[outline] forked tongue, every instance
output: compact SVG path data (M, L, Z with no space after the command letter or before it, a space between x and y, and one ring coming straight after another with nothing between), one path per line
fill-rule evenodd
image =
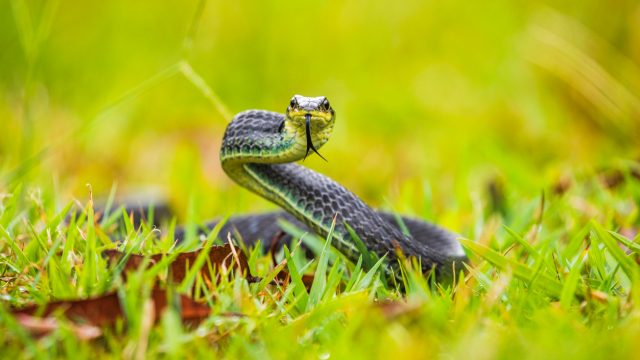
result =
M306 123L306 145L307 147L305 156L303 160L308 156L310 150L312 150L319 156L324 160L327 161L315 148L312 142L311 135L310 126L311 114L307 114L305 115Z

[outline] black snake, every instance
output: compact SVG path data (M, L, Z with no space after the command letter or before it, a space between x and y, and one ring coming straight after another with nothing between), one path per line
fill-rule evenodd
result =
M221 230L222 235L231 232L237 234L249 245L260 239L266 242L281 230L276 219L281 218L326 238L335 216L336 221L332 244L351 261L357 261L361 254L351 237L345 223L349 224L368 249L381 257L386 254L389 264L395 263L399 249L405 256L413 256L420 259L424 272L434 268L439 275L450 274L455 263L458 270L462 267L460 263L466 261L465 253L453 234L441 228L417 219L396 216L392 214L373 210L354 194L333 180L294 162L306 158L311 151L316 152L328 139L335 123L335 113L325 97L307 97L296 95L291 100L285 114L261 110L249 110L237 114L226 128L220 152L222 168L238 184L277 204L286 211L244 216L231 217ZM398 219L403 222L408 234L402 232ZM184 232L178 231L176 235L179 239Z

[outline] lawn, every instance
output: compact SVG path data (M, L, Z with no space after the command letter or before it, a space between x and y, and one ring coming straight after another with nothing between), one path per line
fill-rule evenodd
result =
M640 7L637 1L599 2L498 1L486 3L415 1L392 3L378 1L320 2L111 1L107 2L12 0L0 2L0 355L4 358L370 358L635 358L640 331L640 122ZM363 262L351 263L325 240L282 224L296 241L275 254L258 247L220 248L229 238L215 229L201 242L191 235L181 246L174 246L171 230L176 223L193 227L213 218L273 210L278 207L238 186L221 170L218 154L224 129L235 113L251 108L284 111L292 94L327 95L337 115L333 136L321 151L327 162L313 155L301 164L334 178L374 207L423 218L457 232L471 263L449 283L436 283L419 272L409 258L401 263L402 273L395 284L363 253ZM161 235L148 223L136 227L125 212L115 206L102 215L105 204L133 200L166 202L175 212ZM35 304L40 313L57 300L64 305L44 320L18 315L16 311ZM66 316L63 308L87 308L106 318ZM313 256L307 258L300 244L310 247ZM103 255L110 250L120 251L115 258Z

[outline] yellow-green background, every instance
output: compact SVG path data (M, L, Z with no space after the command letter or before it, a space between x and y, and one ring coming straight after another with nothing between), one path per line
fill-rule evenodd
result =
M0 1L0 170L3 188L20 181L54 191L64 199L88 200L90 183L96 197L106 196L115 183L121 196L153 192L167 197L183 219L192 198L196 219L273 207L229 181L219 166L217 154L228 115L250 108L284 111L292 94L327 95L338 115L334 136L322 150L328 164L314 157L305 164L336 179L372 204L434 218L457 231L471 226L471 213L485 200L487 183L502 183L508 196L515 194L533 198L563 178L637 157L640 134L640 4L636 1L558 1L546 3L530 1L318 1L33 1Z

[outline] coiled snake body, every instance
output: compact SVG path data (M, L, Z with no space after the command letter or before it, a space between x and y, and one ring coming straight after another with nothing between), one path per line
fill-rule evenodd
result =
M276 220L279 216L305 227L323 237L327 236L335 216L336 222L331 244L352 261L357 261L361 254L351 237L345 223L349 224L368 249L381 257L386 254L388 261L394 262L399 249L406 256L414 256L420 259L424 272L435 267L439 274L449 273L453 263L466 260L464 252L453 234L434 225L415 219L401 217L410 234L403 233L394 215L373 210L354 194L333 180L323 175L293 162L306 158L311 150L321 156L317 151L329 138L335 122L335 113L325 97L307 97L296 95L291 100L285 114L261 110L249 110L237 114L226 128L220 152L222 168L237 183L282 207L287 213L280 212L231 218L222 230L227 231L233 228L248 240L278 231Z

